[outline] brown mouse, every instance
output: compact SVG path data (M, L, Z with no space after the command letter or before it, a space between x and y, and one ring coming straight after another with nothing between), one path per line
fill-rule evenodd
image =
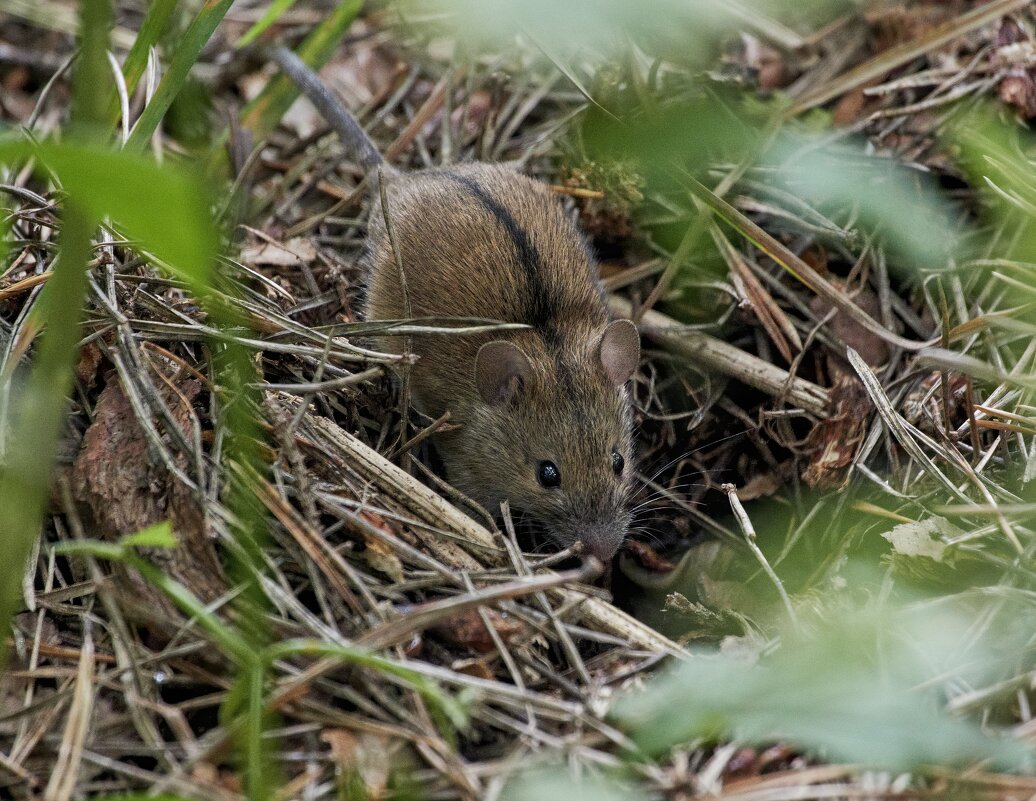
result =
M410 348L419 358L411 369L410 386L415 407L432 418L448 410L458 428L437 435L435 442L450 483L494 513L502 500L537 524L561 547L582 541L585 551L607 563L619 548L630 524L628 502L634 486L630 399L626 385L639 361L639 335L632 321L609 319L594 260L585 240L548 187L505 166L475 163L404 173L385 166L373 143L309 68L289 50L277 46L270 55L310 99L377 184L368 229L366 318L371 321L426 317L475 317L529 325L526 329L467 336L413 335ZM401 353L404 338L383 336L375 344L388 352ZM381 193L387 198L388 212L382 210Z

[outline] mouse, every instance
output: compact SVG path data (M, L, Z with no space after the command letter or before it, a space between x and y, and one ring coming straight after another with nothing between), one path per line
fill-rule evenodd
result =
M363 317L370 322L428 317L487 319L526 326L477 335L409 335L409 352L417 358L409 368L410 399L417 410L435 420L448 410L453 426L432 436L448 482L494 514L504 502L562 550L581 542L583 552L608 565L628 534L635 481L632 404L629 385L641 357L639 331L631 320L610 318L591 246L550 188L507 165L476 162L409 171L389 167L368 135L316 74L292 50L277 44L268 49L269 56L313 104L367 175L372 191L364 262L366 283ZM375 336L375 347L399 355L407 344L403 336Z

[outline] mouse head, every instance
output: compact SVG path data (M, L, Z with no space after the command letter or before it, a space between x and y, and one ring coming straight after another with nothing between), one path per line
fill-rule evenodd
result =
M525 349L515 342L500 340L483 344L475 360L473 377L478 400L467 422L445 455L451 481L494 512L502 499L535 522L563 547L582 540L586 552L608 562L620 546L629 524L628 500L633 484L631 413L626 383L636 368L639 357L639 335L629 320L619 320L580 335L569 335L548 350L537 336L524 341Z

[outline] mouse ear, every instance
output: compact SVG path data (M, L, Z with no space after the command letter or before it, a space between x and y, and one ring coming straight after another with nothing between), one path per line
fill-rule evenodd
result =
M487 404L494 405L505 403L527 386L532 374L531 364L523 351L511 342L503 341L492 341L482 346L476 355L474 373L475 383L480 396Z
M639 334L636 327L630 320L620 319L609 324L601 336L599 347L600 359L606 373L615 385L620 386L630 378L638 365L640 353Z

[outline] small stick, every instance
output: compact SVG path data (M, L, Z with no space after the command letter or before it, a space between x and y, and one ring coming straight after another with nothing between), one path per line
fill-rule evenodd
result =
M451 415L449 409L446 412L430 424L424 428L394 451L388 454L387 458L392 462L399 455L403 453L412 451L415 447L441 428L450 420Z
M795 629L800 628L788 595L782 583L758 546L756 540L756 533L750 519L738 498L736 486L731 483L725 483L720 486L727 495L733 512L744 534L748 546L776 588L786 609L790 621Z
M408 321L412 319L412 311L405 272L401 255L391 222L388 204L386 185L380 166L378 172L378 185L383 219L398 271L405 317ZM400 412L401 416L399 444L398 450L402 453L404 470L410 473L410 454L402 447L408 436L408 426L410 402L410 364L404 363L401 370ZM404 355L411 355L412 338L407 334L404 338Z

